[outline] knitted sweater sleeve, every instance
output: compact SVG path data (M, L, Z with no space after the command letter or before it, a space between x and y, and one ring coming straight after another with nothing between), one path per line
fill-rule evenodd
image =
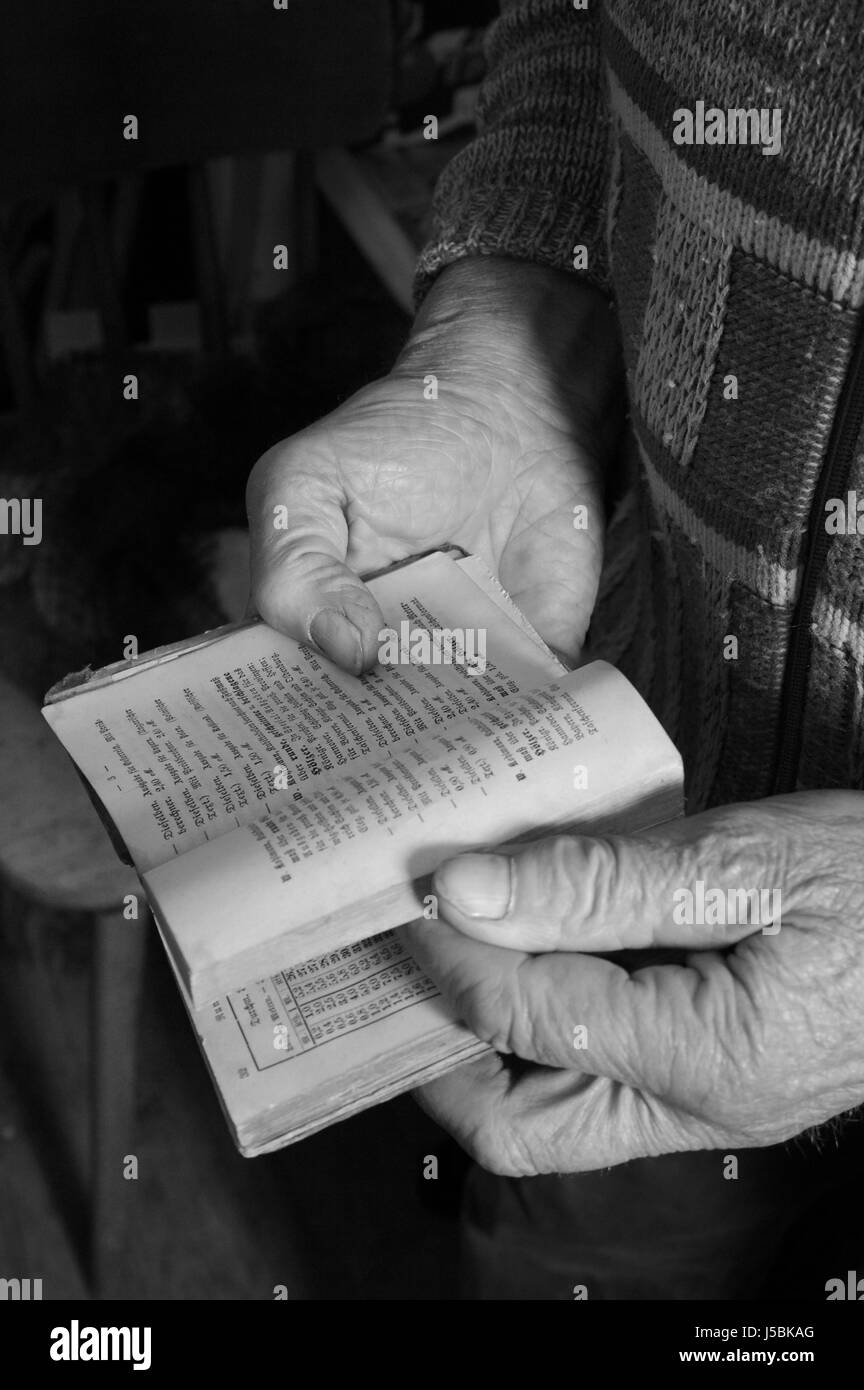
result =
M418 304L441 269L462 256L493 254L574 271L574 246L585 246L588 264L580 274L603 289L608 289L608 270L604 236L604 213L607 178L608 120L600 47L600 0L588 0L588 9L576 9L570 0L502 0L501 16L490 29L487 44L488 71L478 99L478 136L445 167L435 190L431 239L421 253L414 282Z

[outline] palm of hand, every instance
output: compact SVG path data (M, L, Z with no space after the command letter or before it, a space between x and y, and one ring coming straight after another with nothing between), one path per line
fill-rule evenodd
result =
M311 492L325 478L338 493L345 524L341 544L348 567L362 575L410 555L450 542L483 557L547 643L572 656L582 645L595 599L602 556L603 511L588 454L571 436L535 418L499 411L483 419L474 401L462 401L454 394L425 402L419 382L394 382L392 378L374 384L290 443L289 468L307 475Z

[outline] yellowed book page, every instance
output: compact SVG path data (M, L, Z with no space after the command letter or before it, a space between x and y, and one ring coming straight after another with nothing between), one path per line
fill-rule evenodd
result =
M252 1147L272 1147L295 1123L304 1133L323 1124L327 1110L301 1124L301 1114L314 1109L316 1097L330 1096L334 1110L351 1111L380 1091L395 1092L403 1078L406 1086L424 1051L435 1055L442 1066L447 1055L463 1060L489 1050L468 1029L452 1020L435 988L394 933L389 932L248 984L202 1009L189 1012L216 1085L241 1146L250 1147L250 1135L270 1136ZM414 1057L413 1067L399 1061L408 1052Z
M268 971L280 954L287 963L407 921L423 909L418 887L443 859L471 847L490 846L548 827L592 819L666 788L672 796L681 783L681 761L676 749L633 687L612 667L599 661L532 693L514 696L432 736L403 747L349 775L318 787L314 800L288 805L215 844L204 846L145 875L145 885L195 1004L203 1004L237 981Z
M499 591L484 591L483 570L438 553L370 581L389 625L397 633L406 622L410 634L430 628L468 630L482 636L485 660L470 671L451 663L389 665L359 679L344 673L312 649L259 624L238 629L185 653L89 688L45 708L44 715L101 799L140 872L172 860L290 802L295 804L348 768L379 758L382 752L551 678L562 668L529 629L512 620Z

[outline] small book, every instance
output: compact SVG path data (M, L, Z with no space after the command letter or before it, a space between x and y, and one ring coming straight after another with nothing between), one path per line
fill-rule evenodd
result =
M317 652L258 621L223 628L103 669L70 676L48 694L44 715L89 785L120 850L136 866L241 1153L251 1155L272 1150L428 1080L488 1049L446 1009L395 930L409 920L438 916L431 880L436 866L455 853L513 843L573 827L596 832L645 828L682 814L683 772L677 749L622 673L600 661L567 672L479 559L449 548L393 567L368 581L385 616L377 668L359 678L345 673Z

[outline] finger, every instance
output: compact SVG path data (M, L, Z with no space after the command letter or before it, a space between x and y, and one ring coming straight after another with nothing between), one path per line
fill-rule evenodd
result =
M699 1078L724 1061L724 1040L736 1037L743 1057L753 1036L752 1003L719 953L707 951L690 953L686 965L653 966L632 973L604 958L573 953L532 956L474 941L442 922L417 922L401 930L413 956L437 984L455 1016L497 1051L548 1066L575 1069L636 1087L653 1094L688 1096L698 1091Z
M347 501L335 476L315 473L285 459L284 449L278 447L260 461L250 479L247 502L252 542L252 602L264 621L300 641L312 641L324 655L355 675L375 665L380 633L385 624L381 609L368 588L345 562L348 550ZM302 446L302 436L292 442L291 459Z
M569 664L576 662L582 650L596 599L600 573L605 522L602 505L593 488L575 485L565 473L560 480L560 497L555 489L542 506L532 507L531 497L523 502L518 528L511 532L500 561L500 582L546 643ZM586 514L585 529L574 529L574 516L578 510Z
M496 853L466 854L441 864L432 883L443 915L463 932L483 941L534 952L563 950L604 951L655 946L728 946L760 929L774 935L780 924L781 886L790 857L784 850L788 829L784 816L768 813L758 805L730 807L664 825L632 837L564 834Z
M490 1056L466 1065L413 1092L421 1107L461 1145L481 1166L494 1173L514 1177L589 1171L636 1159L690 1148L711 1147L712 1133L654 1098L602 1079L544 1068L528 1068L514 1075L498 1057Z

